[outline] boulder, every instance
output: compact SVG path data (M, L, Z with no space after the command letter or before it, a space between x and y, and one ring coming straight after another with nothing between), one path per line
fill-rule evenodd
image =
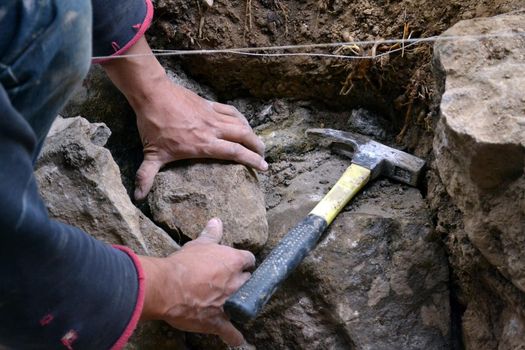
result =
M138 253L159 256L166 256L178 249L178 245L161 229L152 222L139 210L134 206L121 182L119 168L113 160L109 151L103 147L110 135L110 131L103 123L91 124L85 119L80 117L63 119L59 117L53 125L37 163L35 173L39 185L40 193L46 204L50 216L66 223L77 226L100 240L113 244L122 244L128 246Z
M157 226L132 204L121 181L120 172L109 151L104 146L111 133L105 124L99 123L91 124L85 119L80 117L64 119L58 116L49 133L36 166L35 175L39 184L39 190L51 217L80 228L97 238L111 244L125 245L133 249L136 253L157 256L166 256L180 248L169 235ZM185 349L183 334L160 322L149 322L139 325L125 349Z
M451 260L460 289L460 301L466 309L462 320L464 345L468 349L515 349L525 347L525 223L525 74L525 41L524 30L525 16L521 14L511 14L494 17L474 19L460 22L444 33L444 37L485 34L499 34L504 36L486 38L439 41L435 44L434 63L442 96L440 118L435 133L434 144L435 168L439 178L435 179L430 198L436 203L441 213L440 228L448 237ZM440 181L448 199L459 213L446 212L439 204L448 200L438 200Z
M263 193L260 189L256 175L254 171L242 165L213 161L185 161L177 164L166 170L161 172L156 176L152 190L148 197L148 201L154 220L159 224L173 232L179 232L190 238L196 238L205 226L208 220L214 217L218 217L223 221L224 227L223 243L239 248L257 251L265 244L268 236L268 231Z
M336 219L323 236L318 245L273 297L258 319L247 326L248 340L256 346L271 344L271 348L288 349L448 349L450 336L449 316L448 269L444 250L434 235L428 209L418 189L394 183L381 179L367 186ZM262 255L266 254L291 227L305 216L325 194L349 164L348 159L318 151L306 155L303 160L289 162L297 171L286 187L275 188L282 200L268 212L270 240ZM277 173L269 181L280 181ZM279 172L288 170L283 167Z

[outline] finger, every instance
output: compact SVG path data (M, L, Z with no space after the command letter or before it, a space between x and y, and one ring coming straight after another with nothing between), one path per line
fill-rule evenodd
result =
M229 115L233 117L235 117L241 120L245 125L249 126L249 123L246 117L241 113L233 106L216 102L215 101L212 105L213 110L218 113Z
M224 321L217 324L217 335L226 343L230 346L236 347L245 344L246 342L241 332L235 328L231 322L225 319Z
M208 155L212 158L227 160L232 160L246 165L265 172L268 168L268 165L262 156L250 150L238 143L220 139L216 139L209 147L207 151Z
M209 220L206 226L197 239L199 241L205 241L211 243L219 243L222 237L223 233L223 226L222 221L218 218L214 218Z
M240 258L239 259L239 264L238 266L241 271L252 269L255 266L256 260L255 256L250 252L246 250L237 250L238 253Z
M259 137L257 137L251 128L247 126L243 125L233 125L222 125L221 132L222 132L221 137L226 140L235 142L243 144L246 147L264 157L265 146Z
M136 175L135 187L134 196L137 201L143 200L147 195L151 189L155 176L161 168L162 164L159 160L152 160L144 159L139 168Z
M251 275L252 274L248 272L244 272L237 278L235 280L232 284L231 287L232 288L231 293L232 294L236 291L250 279Z

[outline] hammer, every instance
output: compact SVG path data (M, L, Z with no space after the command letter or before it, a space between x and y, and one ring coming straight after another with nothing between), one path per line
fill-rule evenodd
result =
M352 162L334 186L305 218L290 230L253 273L250 279L235 293L228 298L224 306L225 311L233 321L244 322L254 319L263 307L281 284L315 246L321 235L350 200L370 181L381 175L385 176L412 186L416 185L425 163L422 159L374 141L362 135L330 129L309 129L306 134L324 137L332 141L333 149L339 153L352 157Z

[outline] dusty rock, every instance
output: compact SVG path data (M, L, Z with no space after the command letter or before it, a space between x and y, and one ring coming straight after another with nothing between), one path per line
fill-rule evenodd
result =
M418 190L382 179L371 184L338 217L323 237L317 247L305 260L266 307L260 317L246 327L245 333L252 344L261 348L304 349L448 349L450 345L448 271L444 250L434 236L426 205ZM261 257L298 221L312 209L349 164L348 160L323 152L315 152L305 156L303 161L288 161L297 171L286 187L275 188L282 200L268 212L269 227L272 235ZM273 181L278 174L274 174L267 181Z
M460 291L460 301L466 308L463 317L463 340L467 349L510 349L525 348L525 333L520 331L525 324L525 132L525 75L517 73L525 71L525 36L441 42L435 45L435 65L443 93L441 104L441 117L435 132L434 146L435 166L440 180L434 179L430 197L441 213L439 225L442 232L448 235L448 246L451 252L451 261ZM516 14L460 22L443 35L457 35L524 32L525 16ZM454 213L444 205L446 194L460 213Z
M39 185L39 189L51 217L80 228L97 238L108 243L130 246L136 253L157 256L166 256L180 247L162 230L133 205L121 181L119 169L108 150L103 147L111 133L105 124L99 123L91 124L85 119L80 117L63 119L58 117L49 133L36 167L35 174ZM184 349L183 334L160 322L151 322L139 326L125 349Z
M40 191L51 217L79 227L97 238L109 243L129 246L138 253L159 256L166 256L178 248L177 244L161 229L154 224L132 204L121 182L119 169L113 160L109 151L103 147L111 131L103 124L92 124L80 117L63 119L59 117L54 123L37 164L35 174L39 184Z
M259 187L257 177L254 171L242 165L208 161L181 162L167 170L159 173L156 178L151 192L148 197L148 202L155 222L174 232L179 232L190 238L196 238L205 226L208 220L214 217L218 217L223 221L224 227L223 243L246 249L257 251L265 244L268 234L264 197Z
M291 155L299 156L313 149L319 140L306 137L305 131L309 128L321 128L325 127L353 131L368 136L382 142L392 143L394 136L391 129L391 122L384 116L359 107L348 111L328 111L312 103L304 101L293 101L285 99L273 99L265 101L243 98L228 101L245 115L253 128L266 145L265 156L268 162L277 162L282 158Z

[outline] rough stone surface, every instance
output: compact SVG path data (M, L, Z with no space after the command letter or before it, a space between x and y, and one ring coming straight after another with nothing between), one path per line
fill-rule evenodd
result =
M436 43L434 61L443 93L441 104L441 117L435 132L434 149L436 175L430 183L430 197L432 206L438 209L438 229L448 236L451 263L459 290L459 301L465 309L462 322L464 346L468 349L525 349L525 341L525 206L525 74L525 36L441 42ZM525 16L516 14L460 22L443 35L458 35L525 32Z
M97 238L108 243L130 246L137 253L158 256L166 256L178 249L178 245L162 230L133 205L121 181L119 169L108 150L103 147L111 133L104 123L91 124L85 119L80 117L63 119L58 117L51 129L37 164L35 174L39 185L40 191L51 217L80 228ZM160 322L149 322L139 326L126 346L126 349L174 349L185 350L183 334Z
M448 269L443 249L434 237L427 208L418 190L384 180L380 180L368 186L337 218L314 250L275 296L259 318L247 328L250 333L249 340L255 345L272 344L275 349L448 349L450 336L449 319ZM315 152L302 161L291 161L297 172L286 188L279 187L280 203L268 212L271 239L264 254L297 222L313 208L348 165L348 160L322 152ZM279 181L279 175L268 181Z
M305 131L309 128L321 128L326 127L357 132L387 143L392 143L394 135L388 125L389 121L382 115L376 114L362 108L342 112L336 111L327 111L312 103L303 101L293 101L286 99L274 99L262 102L255 99L240 98L229 102L245 115L256 132L266 145L265 158L270 162L278 162L281 158L293 155L301 155L314 148L318 140L306 137Z
M418 189L392 183L383 179L368 186L339 216L314 250L284 284L256 320L243 326L243 332L250 343L258 349L449 349L451 335L447 261L439 238L434 235L428 209ZM349 159L344 159L325 150L315 150L315 143L303 136L308 127L329 127L385 136L388 143L393 136L380 126L385 122L377 118L368 124L355 121L369 113L363 110L340 113L322 111L308 103L276 100L261 103L245 99L232 101L247 117L268 145L272 138L280 138L275 147L268 150L272 160L269 172L259 174L268 211L269 241L258 256L259 263L284 234L310 211L349 165ZM211 337L188 335L188 343L196 349L227 349Z
M263 193L260 189L255 172L242 165L208 161L180 162L169 169L158 174L156 178L151 192L148 197L148 202L155 221L159 224L175 232L179 232L190 238L196 238L205 226L208 220L214 217L219 217L223 221L224 227L223 243L240 248L258 251L265 243L268 236L268 231Z
M59 117L54 123L37 164L35 174L39 184L40 192L52 217L81 228L95 237L108 243L128 245L138 253L159 256L165 256L176 250L178 246L165 232L154 224L134 206L121 183L119 168L113 160L109 151L103 147L111 131L103 124L92 124L80 117L63 119Z

